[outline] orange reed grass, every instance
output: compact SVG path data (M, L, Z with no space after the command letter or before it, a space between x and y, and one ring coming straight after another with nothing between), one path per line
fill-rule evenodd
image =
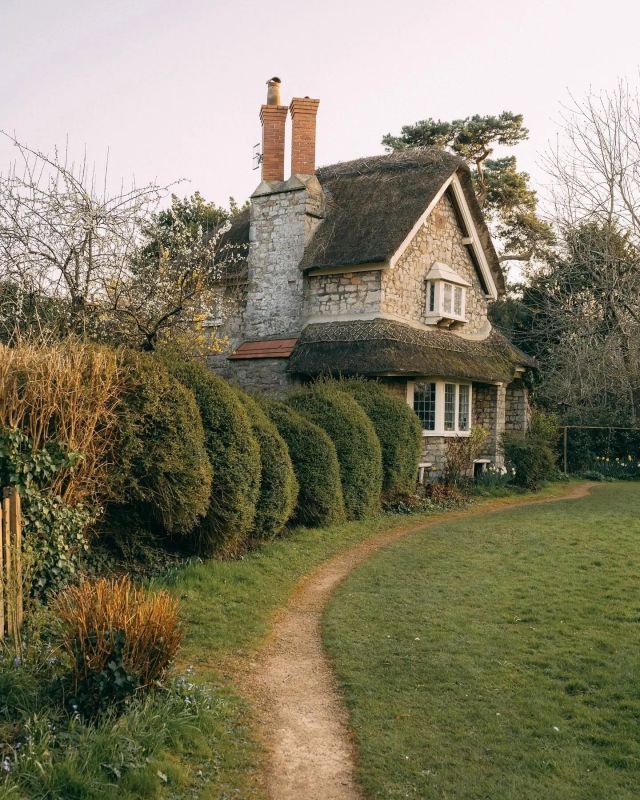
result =
M115 352L106 348L88 345L73 338L61 342L43 345L26 343L10 348L0 345L0 427L20 429L29 436L34 449L41 449L48 441L58 442L72 452L82 454L83 458L74 468L58 475L49 488L68 502L74 503L99 497L117 435L117 405L122 383L122 371Z
M73 665L75 688L91 675L102 671L110 660L117 634L124 636L123 665L128 673L137 677L141 686L147 686L162 677L179 649L181 638L181 631L178 624L178 605L176 600L163 591L153 594L133 585L127 577L116 579L85 580L78 586L69 587L58 595L54 604L54 613L60 621L62 649L68 654Z

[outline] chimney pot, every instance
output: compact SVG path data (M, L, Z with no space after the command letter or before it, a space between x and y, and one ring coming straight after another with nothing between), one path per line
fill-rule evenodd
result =
M262 125L262 180L269 182L284 181L285 128L288 108L280 104L280 92L281 82L279 78L273 77L267 83L268 88L267 103L261 106L260 117Z
M281 105L280 95L281 81L278 77L274 77L267 81L268 90L267 95L267 104L277 106Z

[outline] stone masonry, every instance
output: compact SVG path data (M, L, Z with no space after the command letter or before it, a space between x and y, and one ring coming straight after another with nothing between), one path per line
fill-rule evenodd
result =
M472 425L483 427L488 433L488 437L485 443L481 457L488 458L495 467L503 467L504 461L501 445L501 436L505 429L506 388L503 384L497 385L474 384L473 391Z
M323 208L322 190L315 176L303 177L294 176L281 185L261 184L252 197L250 224L248 266L249 281L246 311L244 317L244 339L256 339L299 334L302 328L303 293L303 276L299 266L304 250L322 216Z
M529 424L531 411L530 408L527 388L522 381L515 381L506 388L505 417L505 431L513 432L526 430Z
M462 236L450 199L444 194L394 267L383 272L381 290L381 311L395 315L407 320L425 323L426 293L425 276L435 261L443 262L472 285L466 291L466 314L467 322L460 326L460 331L466 334L477 334L487 326L487 302L474 267L462 242Z
M474 267L462 242L462 236L449 198L445 195L438 203L394 267L390 269L310 276L305 287L305 319L328 318L358 314L386 313L413 323L426 324L426 275L435 261L444 262L471 284L466 293L466 312L467 322L457 328L460 332L475 334L486 331L487 321L487 302Z

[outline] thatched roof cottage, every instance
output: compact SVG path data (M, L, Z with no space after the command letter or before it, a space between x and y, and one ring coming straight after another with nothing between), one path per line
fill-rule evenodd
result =
M527 425L528 405L524 374L534 364L491 326L487 316L488 303L505 293L504 276L476 198L467 166L457 157L433 148L412 149L315 169L315 123L319 100L294 98L289 107L280 103L279 80L271 79L267 104L262 106L262 180L251 198L250 208L236 218L224 242L231 246L244 245L244 256L236 263L227 298L233 308L217 331L230 342L227 351L210 358L212 368L246 388L281 395L291 386L321 375L359 375L385 382L404 397L422 421L425 442L423 464L437 470L442 464L447 437L468 435L472 425L481 424L491 432L478 468L487 463L500 464L499 437L503 430L523 430ZM289 112L292 120L291 176L284 180L285 127Z

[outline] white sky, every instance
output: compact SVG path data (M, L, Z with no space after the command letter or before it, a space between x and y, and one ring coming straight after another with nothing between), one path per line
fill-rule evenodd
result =
M579 96L589 89L612 88L621 75L636 81L640 52L640 0L483 0L457 0L448 4L439 0L295 0L264 2L201 0L0 0L0 125L33 147L48 150L69 138L71 152L81 155L84 149L100 165L109 149L112 182L190 180L177 190L183 195L198 190L208 199L225 204L230 194L242 202L258 184L258 173L252 170L252 147L260 139L259 107L266 97L266 80L274 74L282 78L284 103L294 95L320 98L318 125L318 164L381 153L380 136L426 116L445 119L510 110L523 113L532 138L515 149L521 165L541 181L537 155L555 135L560 102L566 100L568 90ZM11 148L0 142L0 172L12 158Z

